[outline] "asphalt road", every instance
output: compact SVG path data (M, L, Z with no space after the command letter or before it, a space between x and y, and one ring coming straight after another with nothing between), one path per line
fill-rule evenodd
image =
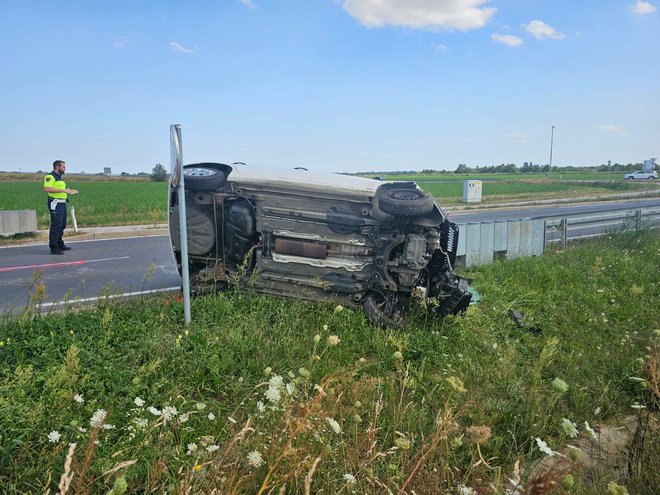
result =
M46 290L44 308L59 307L62 301L79 299L92 301L106 295L130 295L147 291L172 290L179 288L181 281L175 267L167 235L89 241L69 242L72 249L61 256L51 256L47 245L12 246L0 249L0 313L7 311L17 312L24 308L37 282L43 280ZM660 206L660 200L650 200L584 204L567 206L550 206L462 211L450 212L449 216L452 221L459 223L554 216L578 213L599 212L653 206Z
M145 237L73 242L66 243L73 249L60 256L52 256L47 245L14 246L0 249L0 285L2 292L0 299L0 312L10 311L15 312L24 308L37 283L42 279L46 287L45 310L63 300L94 299L100 296L136 293L180 287L181 281L175 267L167 235Z

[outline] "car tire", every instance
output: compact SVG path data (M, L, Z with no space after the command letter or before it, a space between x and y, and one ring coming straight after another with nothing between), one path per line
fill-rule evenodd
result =
M226 181L226 177L224 172L215 168L201 167L189 167L184 169L184 182L186 190L195 191L213 191L224 185Z
M407 188L395 188L385 191L379 198L379 206L382 211L391 215L408 216L419 216L427 214L431 212L434 206L434 198L428 193L419 189Z
M375 326L383 328L402 328L406 322L404 317L396 310L392 312L385 311L385 302L382 296L373 294L366 297L363 302L363 308L370 322Z

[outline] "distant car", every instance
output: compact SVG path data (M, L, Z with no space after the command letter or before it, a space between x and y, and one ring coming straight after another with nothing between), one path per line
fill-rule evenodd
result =
M658 175L656 171L644 171L640 170L629 174L625 174L624 177L625 180L629 180L650 179L657 179Z
M180 222L177 195L171 185L169 208L170 237L179 272L184 262L189 264L191 293L202 294L224 289L234 282L258 292L307 300L334 300L344 304L361 305L372 322L380 326L398 326L403 320L405 303L416 293L422 294L433 312L441 316L462 313L471 301L468 280L454 275L459 230L447 217L430 194L419 189L414 182L393 182L327 173L316 173L300 167L284 170L262 169L242 164L199 163L185 166L184 173L188 243L188 260L181 259Z

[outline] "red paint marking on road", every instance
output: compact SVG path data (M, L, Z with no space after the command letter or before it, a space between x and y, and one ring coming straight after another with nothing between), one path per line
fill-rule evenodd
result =
M20 270L25 269L37 269L56 268L61 267L82 265L88 262L84 260L80 260L78 261L65 262L55 263L50 263L34 265L17 266L9 267L0 267L0 273Z

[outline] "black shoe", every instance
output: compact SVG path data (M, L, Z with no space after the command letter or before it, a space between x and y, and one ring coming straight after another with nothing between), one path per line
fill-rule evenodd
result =
M54 249L56 250L51 250L51 255L63 255L64 253L63 251L59 249Z
M62 246L59 247L59 250L64 251L70 250L72 249L71 247L62 245Z

